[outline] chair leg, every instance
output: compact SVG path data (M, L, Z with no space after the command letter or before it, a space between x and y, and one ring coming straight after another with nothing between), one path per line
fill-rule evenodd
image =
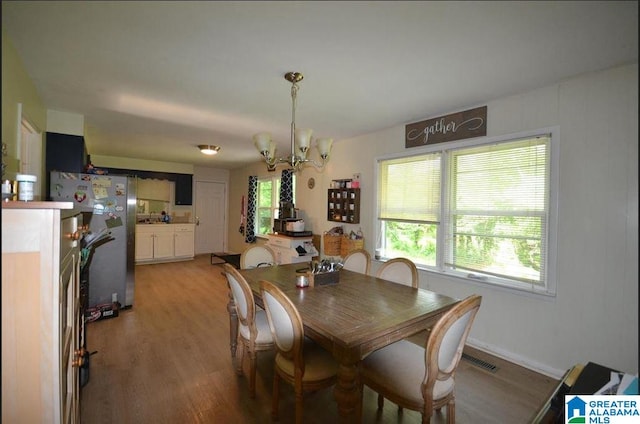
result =
M256 385L256 365L257 353L254 351L250 351L249 354L250 361L249 380L250 397L255 399Z
M302 424L303 422L303 393L301 392L296 392L295 395L295 420L296 424Z
M434 410L433 406L432 399L427 399L426 398L424 406L423 404L422 419L422 423L425 424L429 424L432 416L434 414ZM439 412L439 408L435 410Z
M447 420L448 424L454 424L455 422L455 399L451 399L447 405Z
M430 419L431 417L423 413L422 416L422 424L430 424Z
M382 409L384 405L384 397L380 394L378 394L378 399L377 401L378 405L378 409Z
M240 342L236 354L236 372L239 376L243 374L243 366L244 352L245 348L244 343Z
M273 386L272 397L272 416L273 420L278 420L279 392L279 377L278 372L274 370Z

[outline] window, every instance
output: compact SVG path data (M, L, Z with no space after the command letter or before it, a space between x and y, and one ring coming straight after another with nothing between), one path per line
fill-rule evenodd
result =
M378 163L378 256L383 258L407 257L423 268L476 281L546 294L555 294L555 285L550 277L552 268L551 241L554 237L550 228L554 221L551 184L552 166L551 156L553 131L498 140L476 140L452 146L452 143L430 146L430 150L411 156L380 159Z
M257 207L256 214L256 236L265 236L273 231L274 223L274 219L279 216L280 177L266 177L258 180L257 195L256 203ZM295 202L295 184L296 178L294 174L293 181L294 204Z

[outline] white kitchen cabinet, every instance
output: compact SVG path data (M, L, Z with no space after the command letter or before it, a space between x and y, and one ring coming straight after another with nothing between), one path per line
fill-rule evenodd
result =
M154 224L150 226L154 227L154 241L153 258L157 260L170 259L174 257L174 232L172 226L167 224Z
M319 255L312 242L312 236L306 237L291 237L279 234L270 234L268 237L268 241L266 244L273 249L276 255L276 262L279 264L285 264L309 262L311 261L313 257ZM301 247L307 252L301 255L296 248Z
M173 224L172 226L174 230L174 256L177 258L193 258L195 253L194 224Z
M83 320L80 304L80 245L82 215L73 211L73 202L7 202L2 207L2 423L79 423L80 397L79 369L83 360Z
M154 233L152 228L148 228L148 225L137 225L135 232L135 261L138 262L142 261L153 260L154 254L153 248L154 246Z
M194 224L140 224L136 226L136 263L168 262L178 260L192 259L194 256Z

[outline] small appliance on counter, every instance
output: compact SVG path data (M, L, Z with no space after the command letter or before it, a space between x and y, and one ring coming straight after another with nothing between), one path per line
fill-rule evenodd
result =
M281 202L279 208L279 218L282 219L297 219L297 211L295 208L294 204L291 202Z
M295 237L299 236L302 237L307 237L313 234L309 231L304 231L304 221L297 217L297 210L292 202L281 202L279 209L279 218L274 220L274 225L273 232L279 234Z
M286 218L284 219L274 219L274 225L273 232L276 233L280 234L284 234L288 231L287 229L287 225L288 223L292 223L298 221L298 219L294 218Z

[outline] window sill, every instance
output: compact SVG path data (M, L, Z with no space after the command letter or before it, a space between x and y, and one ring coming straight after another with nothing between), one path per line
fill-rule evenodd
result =
M555 292L546 291L542 289L537 290L507 282L496 281L489 278L483 279L468 277L469 273L448 272L440 271L422 266L418 268L419 272L424 272L434 275L430 278L440 277L451 280L461 284L470 285L490 290L504 292L517 295L522 295L540 299L553 300L556 296Z

